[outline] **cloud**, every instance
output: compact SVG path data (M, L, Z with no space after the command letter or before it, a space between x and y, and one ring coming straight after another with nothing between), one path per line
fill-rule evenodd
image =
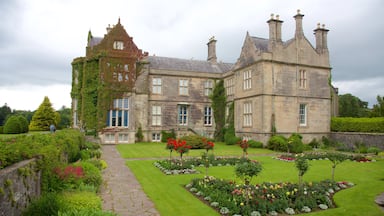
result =
M107 2L99 0L37 0L33 1L23 0L0 1L0 73L1 79L0 88L10 88L16 85L45 87L55 85L71 85L71 63L74 58L85 55L85 49L88 30L92 30L93 36L105 36L107 24L116 24L119 16L123 25L138 47L153 55L203 60L207 58L207 41L213 35L217 40L217 55L219 60L234 63L239 56L242 44L247 31L253 36L268 38L269 31L267 22L271 13L278 14L283 21L282 34L283 40L289 40L294 36L295 24L293 17L299 8L304 15L303 27L306 37L314 45L313 31L319 21L329 29L328 40L333 82L343 92L356 89L350 87L352 83L361 90L349 92L372 104L371 98L375 98L377 94L384 94L383 89L378 86L374 90L371 83L383 79L381 63L384 53L379 45L384 31L384 20L379 17L384 4L382 0L352 0L347 3L330 0L318 0L310 1L294 0L290 1L264 0L255 1L251 0L228 1L214 0L192 0L178 1L168 0L158 1L154 0L138 1L112 0Z

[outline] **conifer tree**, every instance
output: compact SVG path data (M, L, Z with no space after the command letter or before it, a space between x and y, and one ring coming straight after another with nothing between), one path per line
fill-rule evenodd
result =
M225 89L223 80L219 80L215 85L212 94L211 93L210 98L212 101L212 105L213 113L215 121L215 135L214 133L215 140L219 141L223 141L224 139L224 135L223 131L225 124L225 118L226 100Z
M30 123L29 128L30 131L44 131L49 130L50 125L52 124L57 125L60 121L58 113L55 112L49 99L46 95L43 101L34 114Z

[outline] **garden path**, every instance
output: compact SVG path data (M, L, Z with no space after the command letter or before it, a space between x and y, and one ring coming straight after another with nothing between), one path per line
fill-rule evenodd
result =
M102 156L101 158L107 162L108 166L103 172L103 184L101 188L101 195L103 202L103 210L107 211L111 211L121 216L131 216L135 215L146 216L158 216L160 215L153 204L146 195L142 189L141 186L131 171L125 164L125 159L122 158L117 150L115 145L102 145Z

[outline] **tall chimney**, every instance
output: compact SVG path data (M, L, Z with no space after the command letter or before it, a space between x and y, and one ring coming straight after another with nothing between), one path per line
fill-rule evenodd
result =
M282 26L283 21L279 20L279 15L276 15L276 18L274 18L274 14L271 14L271 18L267 22L269 25L269 49L273 49L271 48L276 45L276 43L282 42L281 26Z
M327 34L329 30L327 29L325 29L325 25L320 26L320 23L318 23L317 27L314 31L315 36L316 40L316 51L319 53L321 53L328 50L327 43Z
M209 63L213 63L216 64L217 63L216 50L216 45L217 39L216 41L213 35L209 40L208 44L207 42L208 50L208 54L207 61L211 62Z
M295 37L298 38L303 38L304 35L303 30L302 24L302 20L304 16L303 14L300 14L300 10L297 10L297 14L294 17L296 21L296 26Z

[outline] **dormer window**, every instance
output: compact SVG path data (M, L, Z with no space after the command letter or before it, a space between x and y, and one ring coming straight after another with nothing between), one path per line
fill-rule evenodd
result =
M124 49L124 45L123 41L114 41L113 48L113 49L122 50Z

